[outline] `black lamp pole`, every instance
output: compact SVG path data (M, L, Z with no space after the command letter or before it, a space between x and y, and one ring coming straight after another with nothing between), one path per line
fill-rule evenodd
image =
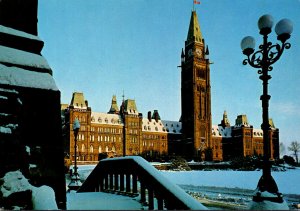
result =
M71 181L69 185L68 184L69 190L78 190L81 185L81 184L78 172L77 171L77 138L79 131L80 127L80 123L78 119L75 119L74 123L73 123L74 141L74 173L71 177Z
M79 128L75 128L73 129L74 133L74 143L75 141L74 146L74 150L75 154L74 161L74 175L76 176L78 175L77 168L77 138L79 130Z
M261 127L263 131L263 148L264 152L263 161L263 170L262 175L258 183L258 190L257 194L253 196L253 201L259 202L264 200L268 200L279 203L283 202L282 194L279 191L276 183L271 174L271 168L272 164L270 160L271 156L270 131L271 129L269 122L269 101L271 97L268 93L268 82L271 78L268 71L272 71L273 67L272 66L275 62L279 60L284 50L290 48L291 44L286 41L290 38L290 34L292 30L292 25L290 21L286 19L284 19L277 24L275 30L278 35L277 39L281 41L281 44L273 44L268 41L268 34L272 32L271 28L273 24L273 18L269 15L263 15L259 20L258 26L259 24L260 33L263 37L263 44L260 45L258 51L254 52L254 46L255 40L251 37L246 37L243 39L241 44L243 52L247 57L243 62L244 66L248 64L253 67L258 69L259 79L262 80L263 88L263 93L260 98L262 102L262 123ZM277 197L268 198L266 197L261 197L261 192L265 191L277 195ZM291 27L290 31L284 31L283 27L288 25L290 27Z

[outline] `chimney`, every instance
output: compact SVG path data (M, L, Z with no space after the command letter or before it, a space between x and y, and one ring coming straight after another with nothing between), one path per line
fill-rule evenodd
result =
M151 111L148 111L148 119L151 123Z
M159 117L158 110L154 110L154 118L157 123L160 118Z

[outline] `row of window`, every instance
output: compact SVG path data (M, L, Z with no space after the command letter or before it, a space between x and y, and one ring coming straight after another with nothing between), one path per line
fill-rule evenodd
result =
M77 144L76 147L77 152L86 152L86 146L83 144L82 144L80 149L79 151L79 147ZM111 152L109 151L115 152L116 150L115 146L113 146L110 148L107 146L105 146L105 152ZM90 153L94 153L94 149L93 145L90 145L89 150ZM103 151L102 146L99 146L98 149L98 153L102 153Z
M122 129L120 128L109 128L105 127L105 128L100 127L96 127L95 129L95 127L91 127L91 132L106 133L118 134L122 134Z
M145 147L149 146L150 147L155 147L153 146L157 145L159 144L151 141L150 142L148 141L143 141L142 145ZM162 148L166 147L166 143L163 143L161 144Z
M122 139L121 136L105 136L99 135L95 137L94 135L90 135L90 141L93 142L96 140L96 141L100 142L104 141L105 142L114 142L119 141L120 143ZM78 135L78 139L76 140L80 141L84 141L85 139L85 138L84 134L79 133Z
M159 140L161 138L162 139L166 139L166 137L165 136L153 135L152 134L148 135L144 134L143 136L143 140L144 139Z

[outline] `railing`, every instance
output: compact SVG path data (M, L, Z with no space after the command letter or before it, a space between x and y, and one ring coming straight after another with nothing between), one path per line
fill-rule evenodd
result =
M79 192L112 192L114 193L140 197L140 201L143 205L148 206L149 211L155 208L159 210L167 209L169 210L173 209L188 210L188 209L197 210L208 209L195 199L189 195L182 189L165 178L161 173L145 160L143 158L136 156L127 156L129 157L113 158L101 160L86 180L78 191Z

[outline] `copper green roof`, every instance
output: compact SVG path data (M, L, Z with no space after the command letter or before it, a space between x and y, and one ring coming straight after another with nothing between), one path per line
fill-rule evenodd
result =
M202 42L202 38L203 39L200 27L197 16L196 11L192 11L192 13L190 21L189 29L187 38L187 42L189 43L194 41L198 42Z
M127 99L125 102L125 112L131 113L135 113L138 114L138 111L136 105L135 100Z
M271 128L275 128L275 125L272 118L269 119L269 124Z
M111 107L108 113L119 113L119 108L117 104L116 96L114 95L113 94L111 105Z

